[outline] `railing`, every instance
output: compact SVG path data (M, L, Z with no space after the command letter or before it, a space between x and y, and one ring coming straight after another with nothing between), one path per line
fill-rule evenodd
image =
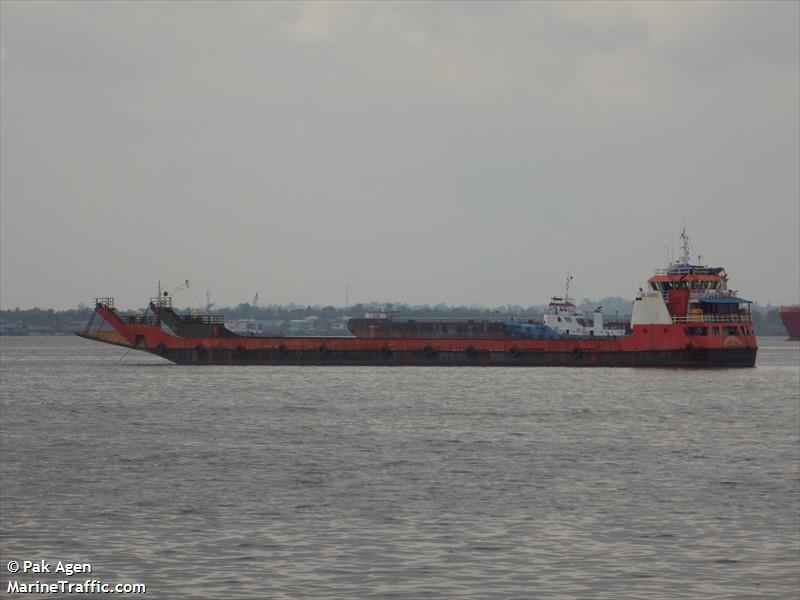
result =
M95 305L101 305L107 308L112 309L114 308L114 297L100 297L95 299Z
M224 315L177 315L179 319L185 323L192 324L214 324L212 325L224 324Z
M732 314L704 314L700 315L672 316L672 323L726 323L730 322L751 323L750 313L738 314L734 313Z
M689 296L690 300L696 299L701 301L710 297L718 298L723 297L736 297L737 292L736 290L722 289L716 289L696 290L692 289Z
M170 308L172 307L172 296L167 295L167 296L158 297L150 298L150 302L157 307L161 307Z
M127 316L121 317L122 321L129 324L144 325L160 325L160 320L158 317L148 316L141 316L135 315L133 316Z
M718 275L721 271L715 268L704 265L692 265L674 264L674 266L663 268L655 268L655 275L691 274L705 274Z
M716 298L725 297L736 297L737 291L735 290L723 289L702 289L700 290L688 288L673 288L669 289L655 290L661 292L664 302L668 304L670 292L674 291L677 289L689 289L689 300L702 301L710 297Z

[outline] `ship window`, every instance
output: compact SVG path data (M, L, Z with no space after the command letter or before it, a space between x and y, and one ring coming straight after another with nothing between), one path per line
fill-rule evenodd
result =
M718 326L716 326L712 328L712 334L715 335L719 335L720 329Z
M658 289L658 285L654 282L651 282L651 288L652 290L656 290Z
M735 326L728 326L730 327L725 327L725 331L726 335L737 335L738 333L738 328Z
M685 327L684 331L687 336L700 336L707 335L708 331L708 328L704 326L694 326L692 327Z
M741 327L741 333L745 335L747 335L747 328L745 327Z

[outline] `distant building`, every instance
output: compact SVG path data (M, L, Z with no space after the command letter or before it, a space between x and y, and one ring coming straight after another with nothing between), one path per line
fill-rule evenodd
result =
M12 322L0 319L0 336L25 336L31 334L24 323L20 320Z

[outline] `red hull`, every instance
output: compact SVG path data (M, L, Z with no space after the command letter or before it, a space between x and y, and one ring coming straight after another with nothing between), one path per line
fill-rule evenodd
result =
M783 324L787 331L791 340L800 340L800 306L794 306L790 307L779 307L779 315Z

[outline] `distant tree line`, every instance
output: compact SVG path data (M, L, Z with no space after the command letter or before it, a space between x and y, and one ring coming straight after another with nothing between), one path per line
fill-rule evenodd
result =
M211 313L224 315L226 320L251 319L258 321L287 322L314 316L330 321L350 317L361 317L364 313L385 310L404 318L442 318L489 319L512 318L541 319L546 305L525 306L511 305L490 308L484 307L452 306L440 303L436 305L412 305L404 303L386 303L370 302L344 307L293 304L285 305L254 306L245 302L234 307L215 308ZM77 309L57 310L41 308L0 310L0 334L11 335L65 335L84 328L89 319L93 309L80 305ZM623 320L628 322L633 304L623 298L613 297L595 301L584 299L577 308L588 313L601 305L607 321ZM779 336L787 334L777 313L777 307L753 305L752 317L754 329L758 335L772 335ZM190 309L178 309L178 312L190 312ZM135 311L120 311L124 314L133 314Z

